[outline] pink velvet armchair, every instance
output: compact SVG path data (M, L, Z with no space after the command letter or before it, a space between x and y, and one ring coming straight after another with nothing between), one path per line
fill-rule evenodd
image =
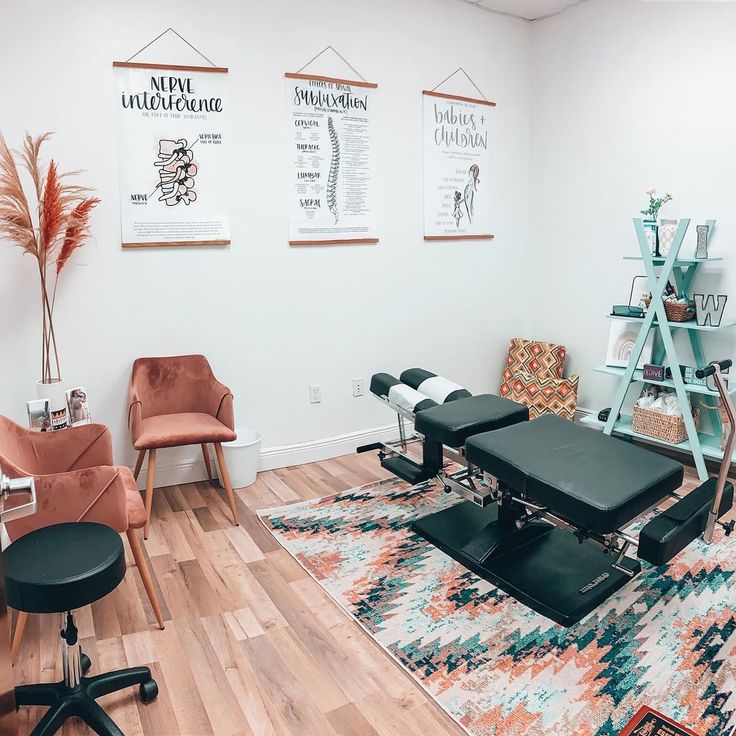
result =
M155 475L156 453L159 449L197 444L201 446L208 477L212 478L208 444L213 443L235 526L239 524L234 494L220 443L237 439L234 426L233 396L229 389L216 379L206 358L201 355L139 358L133 364L130 387L128 421L134 447L139 453L134 472L136 481L147 451L148 455L146 487L146 523L143 538L148 537L151 514Z
M114 466L110 430L102 424L92 424L55 432L32 432L0 415L0 472L12 477L34 476L37 494L37 513L8 523L7 530L10 539L14 540L38 528L64 522L85 521L101 523L126 533L134 559L160 628L165 628L160 606L136 530L145 525L145 508L129 468ZM20 611L13 642L13 657L17 654L28 615Z

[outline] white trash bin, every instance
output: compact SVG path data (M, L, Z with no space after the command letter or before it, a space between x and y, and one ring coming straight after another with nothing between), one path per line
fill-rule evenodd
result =
M236 428L237 440L230 442L222 443L223 450L233 488L237 489L249 486L255 482L259 465L260 452L262 440L262 435L258 432L251 430L244 430ZM217 473L220 484L222 486L222 478L219 464L217 464Z

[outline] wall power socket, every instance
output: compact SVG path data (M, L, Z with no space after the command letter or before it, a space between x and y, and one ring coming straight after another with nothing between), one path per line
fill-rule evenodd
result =
M317 384L309 385L309 400L311 404L321 403L322 397L321 385Z

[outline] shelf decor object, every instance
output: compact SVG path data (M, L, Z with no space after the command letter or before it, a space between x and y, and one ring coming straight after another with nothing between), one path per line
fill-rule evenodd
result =
M706 326L719 327L721 323L723 314L728 297L724 295L715 296L711 294L694 294L694 302L696 309L697 322L699 326Z
M655 439L660 439L673 444L679 444L688 438L683 416L670 415L634 404L632 411L632 426L634 431ZM697 427L699 420L699 410L693 410L693 418Z
M721 445L721 413L717 411L706 411L713 433L699 431L692 411L689 396L693 395L706 407L717 407L718 393L704 384L686 383L683 370L672 370L664 381L656 381L657 385L674 389L683 415L684 439L678 443L651 437L636 431L631 414L625 414L622 409L632 384L655 382L645 376L639 364L649 337L653 332L654 344L651 364L677 366L682 365L675 344L674 336L677 330L686 330L696 366L707 364L701 341L701 334L732 328L735 322L722 320L719 325L699 325L697 321L673 322L669 320L663 296L668 283L672 279L679 295L689 300L692 285L700 264L723 260L718 258L699 259L679 256L691 219L680 219L669 250L667 257L652 255L644 220L635 217L634 224L641 255L624 259L642 261L646 271L649 289L652 296L650 306L644 318L609 316L609 319L637 323L640 329L626 366L619 367L607 365L598 367L595 371L617 376L620 380L607 420L602 422L595 414L582 420L589 424L602 427L605 434L637 438L691 453L700 479L704 481L709 477L704 458L721 460L723 456ZM716 220L707 220L708 234L713 234Z
M659 255L664 256L668 255L670 249L677 229L678 220L668 220L662 219L657 232L658 237Z
M696 250L695 257L699 259L708 259L708 241L709 229L708 225L696 225L697 233Z
M661 365L645 364L643 368L643 377L644 381L661 382L665 380L665 367Z
M647 239L649 251L654 256L666 255L666 253L660 253L660 247L658 218L661 207L673 199L672 195L668 192L662 197L656 197L656 189L653 187L648 187L646 193L649 198L648 208L640 212L645 218L643 222L644 229Z

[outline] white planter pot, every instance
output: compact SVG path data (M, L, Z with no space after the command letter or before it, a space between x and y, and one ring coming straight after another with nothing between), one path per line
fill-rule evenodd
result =
M68 425L65 385L64 380L54 381L50 383L45 383L40 380L36 382L37 399L48 400L51 417L52 429L63 429Z

